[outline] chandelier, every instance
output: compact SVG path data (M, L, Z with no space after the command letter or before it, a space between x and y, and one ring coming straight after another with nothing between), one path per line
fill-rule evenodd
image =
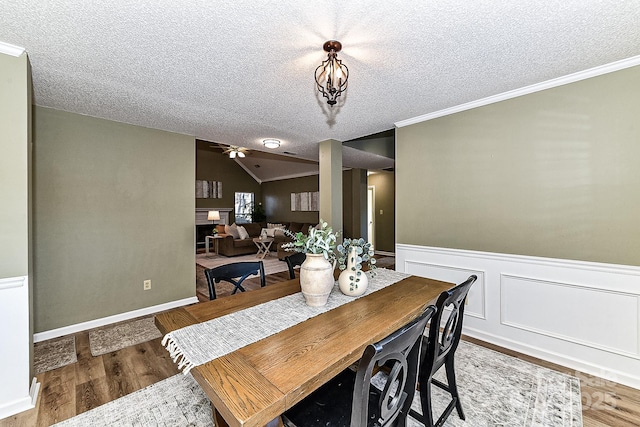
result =
M327 102L331 107L337 103L336 98L340 96L347 88L348 72L348 68L337 57L337 53L341 50L342 46L339 41L331 40L324 43L323 48L329 54L327 59L320 64L315 71L315 80L319 91L323 96L327 98Z

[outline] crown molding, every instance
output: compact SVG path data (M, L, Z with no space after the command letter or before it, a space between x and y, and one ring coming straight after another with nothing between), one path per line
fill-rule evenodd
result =
M20 56L25 52L25 48L24 48L14 45L0 41L0 53L2 53L16 57Z
M530 94L552 88L568 84L635 66L640 65L640 55L571 74L539 83L484 98L441 110L394 123L397 128L403 127L468 110L479 107Z

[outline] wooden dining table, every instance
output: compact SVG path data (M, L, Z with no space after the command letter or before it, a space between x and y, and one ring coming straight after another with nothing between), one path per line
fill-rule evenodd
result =
M415 318L444 291L452 288L455 284L410 275L407 278L295 325L287 329L193 368L191 372L212 403L215 426L247 427L281 425L280 415L346 368L359 360L366 346L383 338ZM156 315L155 320L157 326L163 334L292 294L300 292L299 279L292 279L255 290L175 309ZM206 339L216 340L215 335ZM270 322L265 317L262 322Z

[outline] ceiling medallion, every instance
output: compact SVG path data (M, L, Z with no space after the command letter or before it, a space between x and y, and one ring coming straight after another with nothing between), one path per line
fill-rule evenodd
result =
M315 71L315 80L319 91L323 96L327 98L327 102L331 107L337 103L336 98L340 96L347 88L348 72L348 68L337 57L337 53L341 50L342 46L339 41L331 40L324 43L323 48L329 54L327 59L320 64Z

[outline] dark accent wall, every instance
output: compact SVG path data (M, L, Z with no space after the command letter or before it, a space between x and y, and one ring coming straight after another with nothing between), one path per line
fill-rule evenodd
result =
M319 220L319 211L304 212L300 211L291 211L291 193L319 191L319 175L310 176L267 182L262 183L262 201L267 217L267 222L288 222L317 223Z
M367 229L367 171L363 169L352 169L343 172L343 238L358 238L362 237L369 240Z
M196 149L196 174L194 178L194 189L195 187L195 180L205 180L218 181L222 182L222 198L196 199L196 208L234 208L234 202L235 192L253 192L258 203L262 198L262 192L261 185L239 165L227 155L209 150L201 149ZM230 216L230 223L235 221L233 211Z

